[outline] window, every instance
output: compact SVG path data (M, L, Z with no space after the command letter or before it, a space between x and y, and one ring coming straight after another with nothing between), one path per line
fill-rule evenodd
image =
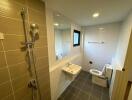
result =
M80 31L74 30L73 37L73 44L74 48L75 46L79 46L80 44Z

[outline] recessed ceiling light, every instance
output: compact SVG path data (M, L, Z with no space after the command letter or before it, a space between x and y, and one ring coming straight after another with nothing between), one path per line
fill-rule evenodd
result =
M54 23L54 26L59 26L59 24L58 23Z
M104 29L103 27L101 27L97 29L101 30L105 30Z
M99 13L94 13L93 16L93 18L95 18L99 17Z
M59 14L55 15L58 17L61 15Z

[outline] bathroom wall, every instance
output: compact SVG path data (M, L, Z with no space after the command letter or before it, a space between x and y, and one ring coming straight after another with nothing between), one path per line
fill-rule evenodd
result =
M66 55L67 57L70 53L71 47L70 43L71 45L71 29L57 29L53 30L55 31L55 48L56 56L60 57L59 58L58 60L59 60L65 57Z
M32 91L27 85L31 77L28 70L28 66L26 60L26 51L22 51L20 47L23 47L22 42L24 42L24 37L23 26L21 17L20 12L23 7L27 9L26 22L26 26L29 28L30 23L35 23L39 25L39 35L40 37L38 41L36 42L34 51L35 54L37 74L38 76L39 82L42 98L44 100L50 100L50 88L49 73L48 56L47 37L46 28L45 11L45 7L44 3L38 0L0 0L0 32L4 33L5 40L0 40L0 100L32 100ZM34 73L32 77L35 77Z
M72 39L73 33L73 29L77 29L80 30L80 27L78 25L72 24L71 27L72 28L71 31L71 51L70 56L68 56L64 58L60 61L56 61L55 58L55 53L54 40L55 42L54 38L54 34L53 19L53 11L51 9L47 8L47 18L46 16L47 20L47 24L48 44L49 57L50 61L49 59L50 67L50 72L51 94L52 100L57 100L57 99L67 87L71 82L67 76L62 70L63 67L67 65L67 63L71 62L74 63L81 65L81 46L75 48L74 49L72 45L73 37Z
M111 23L109 24L98 25L96 26L83 27L84 39L84 43L83 60L83 69L87 71L91 68L96 68L100 70L102 70L102 67L107 63L111 63L112 59L114 56L116 51L116 47L118 42L118 38L119 34L120 26L121 23ZM93 63L91 66L89 63L89 61L92 61Z
M57 29L53 31L55 31L55 50L57 51L55 51L57 55L63 54L63 48L62 39L62 35L63 35L61 30Z
M124 21L121 27L120 35L118 43L118 45L115 57L117 65L118 64L122 69L124 66L124 64L127 51L129 40L132 28L132 12L131 12Z
M119 81L117 84L116 81L117 81L116 78L118 78L117 73L118 70L123 72L122 70L124 66L125 58L126 60L126 55L128 47L130 35L131 33L132 25L131 21L132 23L132 13L130 13L124 20L121 26L120 34L118 43L116 52L115 56L112 61L113 71L112 80L110 88L110 95L111 99L113 97L112 93L116 91L114 89L113 87L117 88L118 87L115 87L119 85L120 87L120 85ZM122 94L122 98L123 96L125 94ZM126 71L128 69L127 67ZM119 89L118 91L120 91ZM127 74L128 76L128 73Z
M132 85L129 93L128 100L132 100Z

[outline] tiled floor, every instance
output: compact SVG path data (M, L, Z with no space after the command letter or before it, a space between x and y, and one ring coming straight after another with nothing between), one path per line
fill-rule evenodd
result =
M96 85L92 83L91 79L91 75L88 73L84 71L81 71L77 78L71 83L71 84L64 92L60 97L58 100L109 100L108 88L104 88Z

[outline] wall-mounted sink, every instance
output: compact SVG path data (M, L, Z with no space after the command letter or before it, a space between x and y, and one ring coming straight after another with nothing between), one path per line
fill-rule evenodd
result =
M78 65L73 64L69 64L69 66L64 67L62 70L67 73L72 75L76 75L81 71L82 67Z

